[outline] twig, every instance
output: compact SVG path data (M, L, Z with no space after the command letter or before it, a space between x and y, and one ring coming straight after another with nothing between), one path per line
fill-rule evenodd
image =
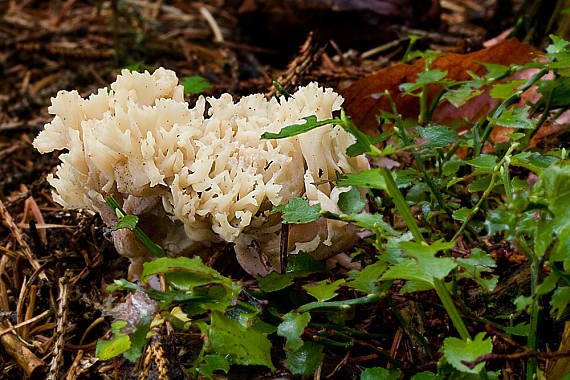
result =
M40 374L43 373L46 364L41 360L20 341L14 333L6 333L0 337L0 342L7 353L13 358L20 368L22 368L29 378L39 378ZM6 325L0 321L0 328L5 329Z
M40 264L34 256L29 246L22 236L12 217L8 211L5 207L2 201L0 199L0 215L6 223L12 234L22 249L24 256L28 261L32 267L36 270L40 268ZM44 273L42 279L47 279Z
M0 330L0 337L17 329L35 322L45 317L50 314L50 310L45 310L44 312L34 317L12 326Z
M24 318L24 321L28 321L33 319L33 312L35 307L36 299L37 286L33 284L30 288L28 298L28 304ZM27 340L29 336L29 325L24 325L21 331L21 335L24 340Z
M461 362L471 369L472 369L478 364L490 360L500 360L498 359L515 360L525 358L532 357L540 359L553 359L565 357L570 357L570 351L560 352L559 351L553 352L540 352L530 349L525 349L524 351L510 354L496 354L490 353L479 356L478 358L470 362L464 361Z
M49 372L47 379L51 380L55 380L58 376L63 357L64 342L65 342L64 338L66 330L67 320L67 315L68 287L67 278L65 277L60 277L58 283L59 293L58 302L59 300L57 315L56 314L57 321L56 334L57 338L53 348L53 356L50 363Z
M224 42L224 38L218 25L215 19L206 7L200 7L199 11L204 18L205 19L212 30L212 32L214 35L214 41L219 43L223 43Z

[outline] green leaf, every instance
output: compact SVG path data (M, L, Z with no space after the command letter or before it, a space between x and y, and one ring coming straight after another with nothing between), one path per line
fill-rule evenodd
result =
M290 273L280 274L276 272L271 272L266 276L257 278L259 288L264 292L268 293L277 291L285 288L293 284L296 276Z
M111 326L113 335L113 338L109 340L98 340L96 347L96 356L102 361L110 359L119 355L128 350L131 346L131 342L128 335L121 333L120 330L128 324L124 321L114 321Z
M128 350L123 353L123 356L128 360L133 363L142 355L142 350L148 341L147 334L150 330L151 317L147 316L140 325L137 326L135 330L130 336L131 346Z
M497 157L494 155L484 154L482 154L473 159L469 161L466 161L467 164L476 168L482 169L486 171L490 171L494 169L494 168L497 164Z
M459 169L464 163L464 161L462 160L454 159L452 160L447 161L443 164L442 173L445 176L455 175Z
M348 192L344 192L339 195L338 206L341 211L346 214L357 214L363 209L366 204L366 200L362 199L360 193L356 187L352 187Z
M200 257L197 256L192 258L183 257L175 258L159 258L151 262L144 263L141 281L146 282L150 276L158 274L164 274L170 285L174 288L184 292L162 292L147 290L147 294L154 298L160 299L164 301L193 301L200 301L199 307L206 310L225 310L239 294L241 291L241 286L230 279L221 275L215 270L203 264ZM200 287L215 284L200 293L196 292Z
M286 351L286 366L293 374L307 376L314 372L324 357L323 346L307 340L299 350L292 352Z
M122 280L114 280L114 284L109 284L106 289L108 292L112 292L119 289L122 290L140 290L139 286L125 279L120 279Z
M427 372L423 372L415 374L410 380L440 380L440 376L437 375L437 374L429 372L425 371Z
M119 229L126 228L132 231L133 230L135 229L139 220L138 216L128 214L126 215L119 215L119 211L118 209L116 210L118 217L118 221L117 225L112 227L111 230L115 231Z
M283 316L283 322L278 325L277 330L278 335L286 338L285 350L290 351L298 351L303 345L303 340L300 338L305 328L308 324L311 318L310 313L303 313L289 312Z
M417 80L413 83L405 83L400 85L400 90L407 94L411 94L414 90L420 89L424 86L433 83L440 83L445 84L450 82L449 80L445 81L442 79L447 75L447 71L442 71L439 69L432 69L434 70L424 71L417 74Z
M559 276L554 273L551 272L543 281L541 284L539 284L536 290L536 294L540 296L543 295L547 294L554 290L559 279Z
M378 294L378 281L380 280L380 276L387 268L388 264L382 261L378 261L374 263L369 265L368 265L357 274L354 280L347 282L347 286L351 287L359 291L370 294Z
M144 284L151 276L176 271L186 278L175 283L175 286L184 290L191 290L195 287L213 283L231 282L231 280L221 275L214 269L202 263L201 257L196 256L192 258L183 257L173 258L159 258L151 262L147 262L143 264L143 270L141 280ZM174 281L179 278L172 277Z
M236 322L228 318L222 313L218 311L213 311L211 315L211 324L206 327L207 338L207 351L211 351L219 355L230 355L232 364L249 365L262 365L275 370L271 360L271 342L267 339L266 335L252 328L247 328Z
M368 368L364 370L361 374L360 380L397 380L401 375L401 371L397 369L387 369L380 367L374 367L372 368Z
M516 307L517 312L520 312L526 310L533 302L533 301L532 297L525 296L521 295L519 295L513 302L513 303Z
M512 327L508 326L509 327L503 327L503 330L508 334L519 336L528 337L530 330L530 325L522 322Z
M497 232L506 231L511 231L511 226L515 220L515 216L514 214L503 209L496 209L489 212L487 219L485 222L485 226L488 232L488 236L494 236Z
M339 186L356 186L377 189L382 190L386 190L386 184L384 179L380 171L380 167L379 168L366 170L356 174L347 174L345 178L341 179L338 183Z
M456 260L459 266L465 270L460 277L467 277L473 279L487 291L493 291L497 284L498 280L498 276L491 276L489 279L480 275L484 272L492 272L496 265L492 257L482 250L477 248L473 248L469 258L457 258Z
M550 80L544 80L540 82L536 91L544 95L548 94L550 103L549 105L551 109L566 107L570 105L570 77L556 77ZM547 101L542 98L539 101L541 105Z
M442 349L445 359L456 369L462 372L477 374L484 368L486 362L479 363L472 369L471 369L461 362L463 361L470 362L485 354L491 353L493 346L490 338L484 339L485 333L478 333L474 340L464 340L453 337L449 337L445 339Z
M481 94L482 92L481 90L477 90L469 85L463 85L458 88L449 90L442 96L442 100L446 100L454 106L456 107L460 107L466 103L469 100Z
M560 221L557 225L562 225L570 223L570 165L566 162L561 162L561 163L553 165L544 170L540 177L541 180L539 186L545 190L545 197L548 202L548 206L551 211Z
M464 222L466 222L469 215L471 211L471 209L464 207L454 211L452 215L453 219L458 220Z
M272 83L279 93L281 95L285 97L285 99L291 98L293 96L276 80L272 80Z
M336 292L341 285L345 283L345 279L340 279L332 283L328 283L327 280L323 280L315 284L309 284L302 286L310 295L314 297L320 302L326 301L331 299L337 296Z
M281 212L282 214L283 223L288 224L306 224L315 221L321 217L320 213L321 209L320 205L309 206L308 201L302 198L292 198L287 205L280 205L273 208L272 213Z
M286 272L285 274L281 274L274 272L264 277L257 277L258 284L261 290L267 293L277 291L285 288L293 284L295 278L305 277L313 273L328 271L325 265L315 259L309 254L302 251L295 255L289 255Z
M559 286L553 293L551 299L550 304L552 308L551 313L556 315L556 319L560 319L568 305L570 301L570 286Z
M439 241L435 242L431 245L425 245L421 243L409 242L404 241L399 243L399 246L405 250L413 258L397 264L388 269L381 278L383 280L393 280L400 279L424 282L433 287L435 279L443 280L457 264L453 259L446 257L434 257L438 251L450 249L454 247L455 243Z
M204 78L200 76L190 76L182 79L181 84L184 88L184 94L197 94L202 93L205 89L212 88L212 85Z
M321 126L332 124L337 124L341 123L341 120L337 118L318 121L315 115L304 117L305 123L301 124L290 125L283 128L281 130L279 133L266 132L261 135L261 139L277 139L289 137L298 135L304 133Z
M484 78L488 80L489 81L493 81L500 77L501 77L507 73L509 69L509 67L504 65L481 62L477 62L480 64L484 66L487 70L488 71Z
M488 117L489 121L498 125L505 127L519 128L526 129L533 129L536 127L537 121L529 117L528 112L531 107L527 105L522 107L513 107L509 108L502 112L500 116L496 118Z
M490 92L491 98L500 99L505 99L511 96L515 90L515 88L520 86L528 80L524 79L522 80L514 80L503 83L495 84L492 88Z
M210 379L214 379L214 371L222 371L226 374L230 368L230 363L227 357L222 356L217 354L208 354L210 355L205 355L199 358L201 360L194 365L197 372L202 375Z
M559 158L551 156L544 156L537 152L521 152L521 153L514 155L511 160L511 165L524 167L540 175L543 171L543 170L559 160Z
M165 257L166 255L165 251L159 246L150 239L135 223L135 225L132 230L133 234L139 239L144 246L148 249L157 257ZM113 210L114 210L118 218L124 217L126 213L122 209L116 200L111 196L104 198L107 205Z
M553 43L553 44L548 45L546 49L547 53L552 54L562 53L566 51L568 46L570 42L563 39L555 35L552 34L548 36L552 39Z
M459 141L459 137L455 131L450 128L446 126L440 125L435 125L420 130L421 137L428 140L428 143L424 145L424 147L441 148L445 147L449 147L450 145Z
M483 191L487 189L490 186L492 178L490 174L485 176L479 177L472 182L472 183L468 185L468 191L471 192ZM497 183L494 184L497 185Z
M377 235L381 236L385 233L393 235L399 234L387 223L383 221L383 217L381 214L359 213L360 214L342 215L340 217L341 220L346 221L358 226L365 228L369 230Z
M286 271L288 273L290 273L298 277L305 276L314 273L323 272L328 272L326 265L319 261L309 254L302 251L295 255L289 255Z

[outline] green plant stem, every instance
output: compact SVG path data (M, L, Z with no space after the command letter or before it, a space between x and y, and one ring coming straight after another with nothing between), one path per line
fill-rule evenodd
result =
M389 194L392 198L395 204L411 232L416 242L427 244L421 233L417 224L406 203L391 174L386 168L382 167L381 172L385 180ZM434 278L434 287L443 305L460 335L462 339L470 338L468 331L460 316L450 295L442 280Z
M389 194L413 236L416 242L425 242L420 230L411 212L408 207L402 194L399 190L390 171L386 167L381 167L380 170L381 173L384 178L387 188L388 194Z
M136 226L135 228L131 230L136 237L157 257L165 257L166 255L165 251L158 245L151 240L144 232L140 227ZM111 196L105 198L105 201L109 207L111 207L114 211L118 210L123 216L128 214L123 210L115 199Z
M300 313L318 309L325 309L348 308L353 305L357 305L371 303L375 302L381 299L381 295L375 294L370 294L363 297L352 299L345 300L341 301L333 301L313 302L303 305L297 309L297 312Z
M538 72L530 78L515 92L496 107L491 118L497 119L504 111L508 107L514 104L520 100L520 96L528 89L548 72L548 71L545 67ZM481 152L483 146L485 142L488 138L492 129L493 124L489 122L489 118L484 118L480 124L481 128L485 127L483 134L480 140L476 145L474 149L475 156L479 156Z
M454 326L463 340L470 339L470 335L450 295L443 281L438 279L434 278L434 286L435 290L439 297L451 320Z
M404 329L406 331L410 334L414 336L422 345L430 357L432 355L431 350L429 344L424 336L423 336L417 331L409 326L409 325L402 315L397 307L394 303L391 296L388 296L388 301L390 306L396 317Z
M469 223L471 219L479 210L481 206L484 201L488 196L494 187L498 173L499 174L503 164L506 163L504 170L507 172L507 180L508 178L508 163L510 163L510 157L512 153L520 144L518 143L513 143L501 160L497 164L493 169L490 182L488 186L475 206L471 210L465 221L460 228L453 237L452 241L456 240L463 232Z
M416 152L412 151L418 168L422 174L424 180L427 184L431 192L436 199L441 208L449 215L451 216L452 214L451 210L447 207L439 190L435 185L428 174L423 160L420 154ZM409 138L406 131L405 127L402 122L401 117L397 110L395 103L392 98L389 92L387 89L384 93L388 100L391 106L393 112L396 117L395 122L398 128L399 133L400 137L406 146L413 146L412 142Z
M539 276L539 260L530 248L527 243L524 236L518 234L517 240L527 258L530 262L531 282L531 295L532 301L530 313L530 323L527 344L529 348L536 351L537 347L537 338L540 308L539 307L540 297L536 291L538 286ZM530 357L527 363L527 367L526 380L533 380L537 369L537 362L536 357Z

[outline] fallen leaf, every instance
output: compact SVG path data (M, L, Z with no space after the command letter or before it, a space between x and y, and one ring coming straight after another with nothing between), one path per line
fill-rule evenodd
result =
M379 127L375 117L382 110L390 111L388 101L384 96L377 96L388 90L395 101L398 111L405 117L417 117L419 112L419 102L417 97L409 96L402 96L398 87L403 83L414 82L418 73L422 72L424 63L423 59L417 61L413 64L398 64L378 71L357 81L340 93L345 97L344 108L359 128L368 133L375 133ZM501 42L491 47L465 55L451 53L445 54L434 60L431 68L449 72L446 77L457 81L470 80L467 70L481 76L487 72L486 68L478 62L482 62L505 65L514 64L524 64L539 56L540 52L532 47L515 39L510 39ZM489 97L490 88L488 88L480 95L475 97L459 108L447 103L440 105L436 110L433 116L433 122L445 124L455 120L466 118L476 120L494 108L501 100ZM503 128L495 133L491 137L496 141L503 137L508 128ZM430 100L442 86L430 85L428 91ZM532 76L529 69L517 74L516 79L523 79ZM533 94L527 94L523 100L528 100Z

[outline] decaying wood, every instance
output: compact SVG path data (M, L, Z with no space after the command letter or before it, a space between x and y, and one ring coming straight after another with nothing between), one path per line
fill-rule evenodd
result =
M7 333L0 336L0 342L5 350L25 372L31 379L41 379L45 368L45 363L41 360L29 349L21 342L15 334L11 333ZM4 322L0 321L0 329L10 329Z

